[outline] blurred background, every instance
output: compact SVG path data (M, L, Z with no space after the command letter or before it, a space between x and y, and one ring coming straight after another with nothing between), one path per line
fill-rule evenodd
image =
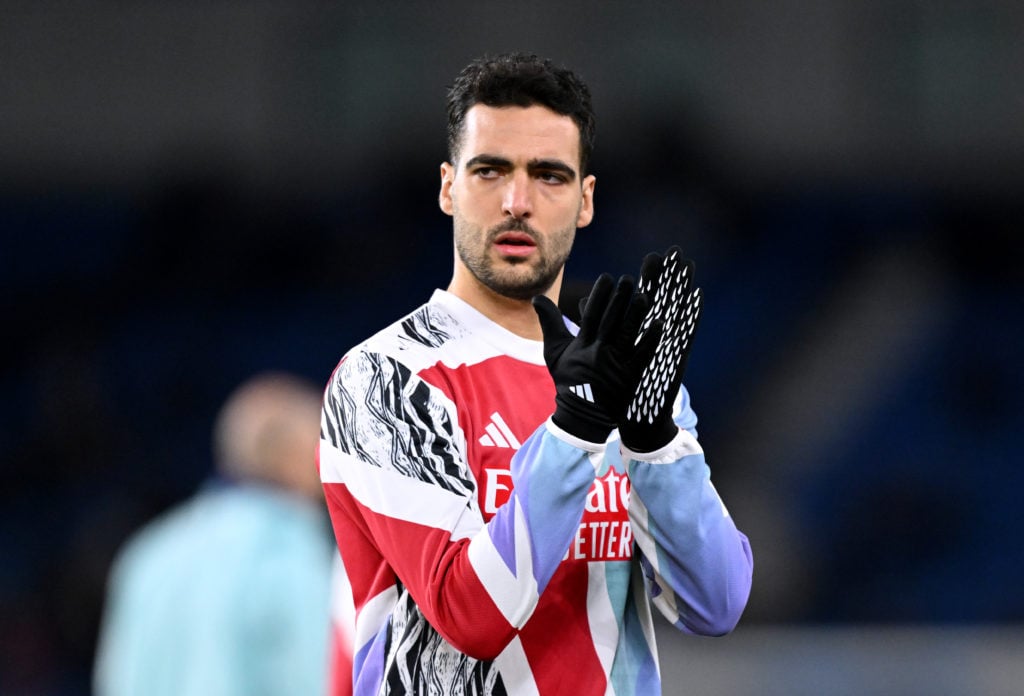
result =
M1020 449L1024 423L1024 4L1010 0L757 2L500 3L44 2L6 1L0 19L0 301L7 337L0 345L0 694L86 695L107 572L114 552L133 529L192 493L209 473L211 419L232 388L259 369L286 369L324 383L345 349L412 309L448 282L451 266L450 220L435 205L444 146L444 91L461 66L485 51L532 50L578 71L591 85L598 114L596 220L580 236L566 274L570 289L587 286L600 271L635 272L644 253L679 243L694 260L708 302L687 377L713 479L756 552L753 596L739 630L724 640L661 638L667 693L1017 693L1024 674L1024 468Z

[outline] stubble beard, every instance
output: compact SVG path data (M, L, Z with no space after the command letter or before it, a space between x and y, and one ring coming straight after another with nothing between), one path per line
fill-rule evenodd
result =
M455 246L461 260L474 277L487 288L499 295L516 300L528 300L535 296L546 293L553 285L567 260L575 234L575 227L557 232L551 238L555 242L553 246L527 223L520 219L511 219L489 230L478 248L472 242L480 237L468 223L456 216L455 225ZM499 235L510 231L517 231L530 235L536 246L535 262L525 259L508 259L498 262L492 260L490 254L494 241ZM502 263L511 264L512 268L502 267Z

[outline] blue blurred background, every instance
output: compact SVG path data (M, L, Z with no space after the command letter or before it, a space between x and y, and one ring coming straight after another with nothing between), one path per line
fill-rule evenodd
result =
M160 2L128 3L4 2L0 28L0 288L6 336L0 349L0 653L0 694L85 694L106 576L113 553L131 530L192 492L210 470L210 420L232 387L259 369L289 369L323 383L346 348L410 310L448 281L451 265L450 221L435 205L444 146L444 90L462 65L483 52L531 50L577 70L591 85L598 113L596 219L580 236L566 274L570 293L586 287L600 271L635 272L644 253L679 243L694 260L708 303L687 377L714 480L756 553L754 592L742 626L723 652L693 656L691 666L723 665L715 674L757 672L766 645L779 645L769 662L828 645L855 660L860 642L842 631L925 627L902 642L921 666L937 654L926 642L954 631L998 630L997 652L1019 648L1024 611L1024 461L1024 321L1024 4L1007 0L964 2L887 1L628 3L380 3ZM793 669L777 674L778 693L825 693L801 682ZM772 693L764 671L748 693Z

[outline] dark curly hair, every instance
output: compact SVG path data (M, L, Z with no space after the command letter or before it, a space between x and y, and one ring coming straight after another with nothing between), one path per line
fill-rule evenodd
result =
M466 113L474 105L480 103L493 107L541 105L559 114L571 117L580 130L580 160L581 176L586 174L594 144L595 120L589 88L576 74L567 69L555 67L550 61L531 54L517 52L478 58L463 69L448 90L447 101L448 126L447 141L449 158L455 163L459 152Z

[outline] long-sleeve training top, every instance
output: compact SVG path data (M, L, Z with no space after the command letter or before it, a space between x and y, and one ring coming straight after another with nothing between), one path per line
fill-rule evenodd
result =
M437 290L428 303L348 352L335 370L325 392L319 464L332 523L351 586L356 617L353 663L356 694L661 694L651 604L682 632L717 636L733 629L745 606L751 585L752 557L748 540L737 528L711 482L685 387L676 400L677 437L661 450L642 455L626 450L613 433L606 444L585 443L552 423L555 388L543 358L543 343L515 336L451 294Z

